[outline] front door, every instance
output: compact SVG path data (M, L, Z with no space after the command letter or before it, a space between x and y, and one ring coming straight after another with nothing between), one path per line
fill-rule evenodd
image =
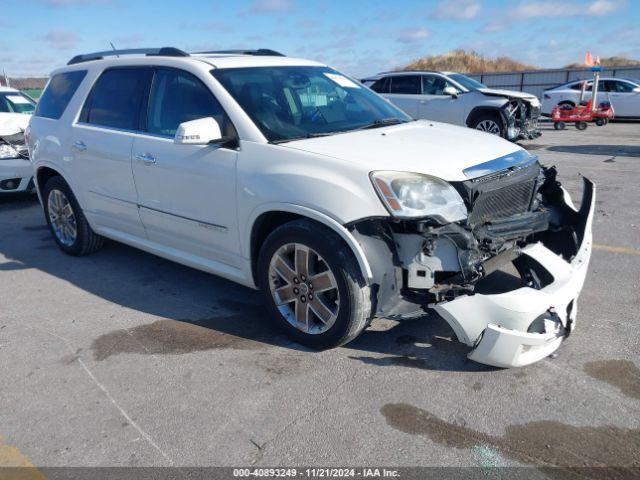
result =
M634 91L636 85L622 80L608 80L604 82L607 84L609 100L613 107L615 116L624 117L640 117L640 92Z
M462 126L464 119L463 99L453 96L444 92L445 88L448 86L454 87L445 78L438 75L423 75L423 93L419 107L419 118L454 124Z
M235 131L224 111L209 89L195 76L182 70L158 68L154 75L149 102L146 131L135 136L132 149L134 178L138 194L140 216L149 240L183 253L218 262L237 268L241 265L236 213L236 169L237 151L229 146L213 145L178 145L173 142L178 125L183 122L211 116L218 121L225 135L235 136Z

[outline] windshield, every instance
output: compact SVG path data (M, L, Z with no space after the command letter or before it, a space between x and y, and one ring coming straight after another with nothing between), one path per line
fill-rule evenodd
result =
M450 78L458 83L468 90L472 91L483 88L487 88L485 85L471 78L461 74L456 73L448 75Z
M11 113L19 113L32 114L35 109L35 103L27 96L19 92L2 92L0 95L0 112Z
M212 70L212 74L227 90L255 123L270 142L283 142L296 139L327 135L358 129L408 122L411 118L363 85L327 67L288 66L274 67L255 67Z

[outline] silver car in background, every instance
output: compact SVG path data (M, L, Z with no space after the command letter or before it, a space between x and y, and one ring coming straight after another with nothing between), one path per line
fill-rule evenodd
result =
M406 71L383 73L363 79L362 83L381 94L414 118L431 120L465 126L497 135L512 141L537 138L541 134L538 128L538 119L540 115L540 101L536 96L523 92L492 89L477 81L462 74L450 72Z

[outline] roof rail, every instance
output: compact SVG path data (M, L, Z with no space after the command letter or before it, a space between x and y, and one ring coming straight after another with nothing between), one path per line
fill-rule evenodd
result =
M251 49L243 50L245 49L229 50L210 51L196 52L202 54L239 54L243 55L264 56L285 56L285 55L277 51L270 49L264 49Z
M144 49L146 48L134 49L112 50L79 55L74 56L66 65L71 65L88 61L101 59L108 56L132 55L137 54L139 55L154 56L185 57L190 55L183 51L173 47L161 47L163 48L158 48Z

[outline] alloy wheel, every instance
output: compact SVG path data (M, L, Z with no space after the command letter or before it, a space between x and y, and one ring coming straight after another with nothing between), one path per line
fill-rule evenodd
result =
M269 283L271 293L276 306L285 319L297 329L309 334L322 334L331 328L337 319L339 310L339 292L335 276L330 267L318 253L309 247L299 243L289 243L282 246L274 253L269 266Z
M52 189L49 194L47 203L48 209L48 214L51 226L56 237L62 244L68 247L74 245L77 235L77 228L76 219L71 204L66 196L61 190Z
M488 120L483 120L476 125L476 129L482 131L493 134L498 135L500 134L500 127L496 121L487 119Z

